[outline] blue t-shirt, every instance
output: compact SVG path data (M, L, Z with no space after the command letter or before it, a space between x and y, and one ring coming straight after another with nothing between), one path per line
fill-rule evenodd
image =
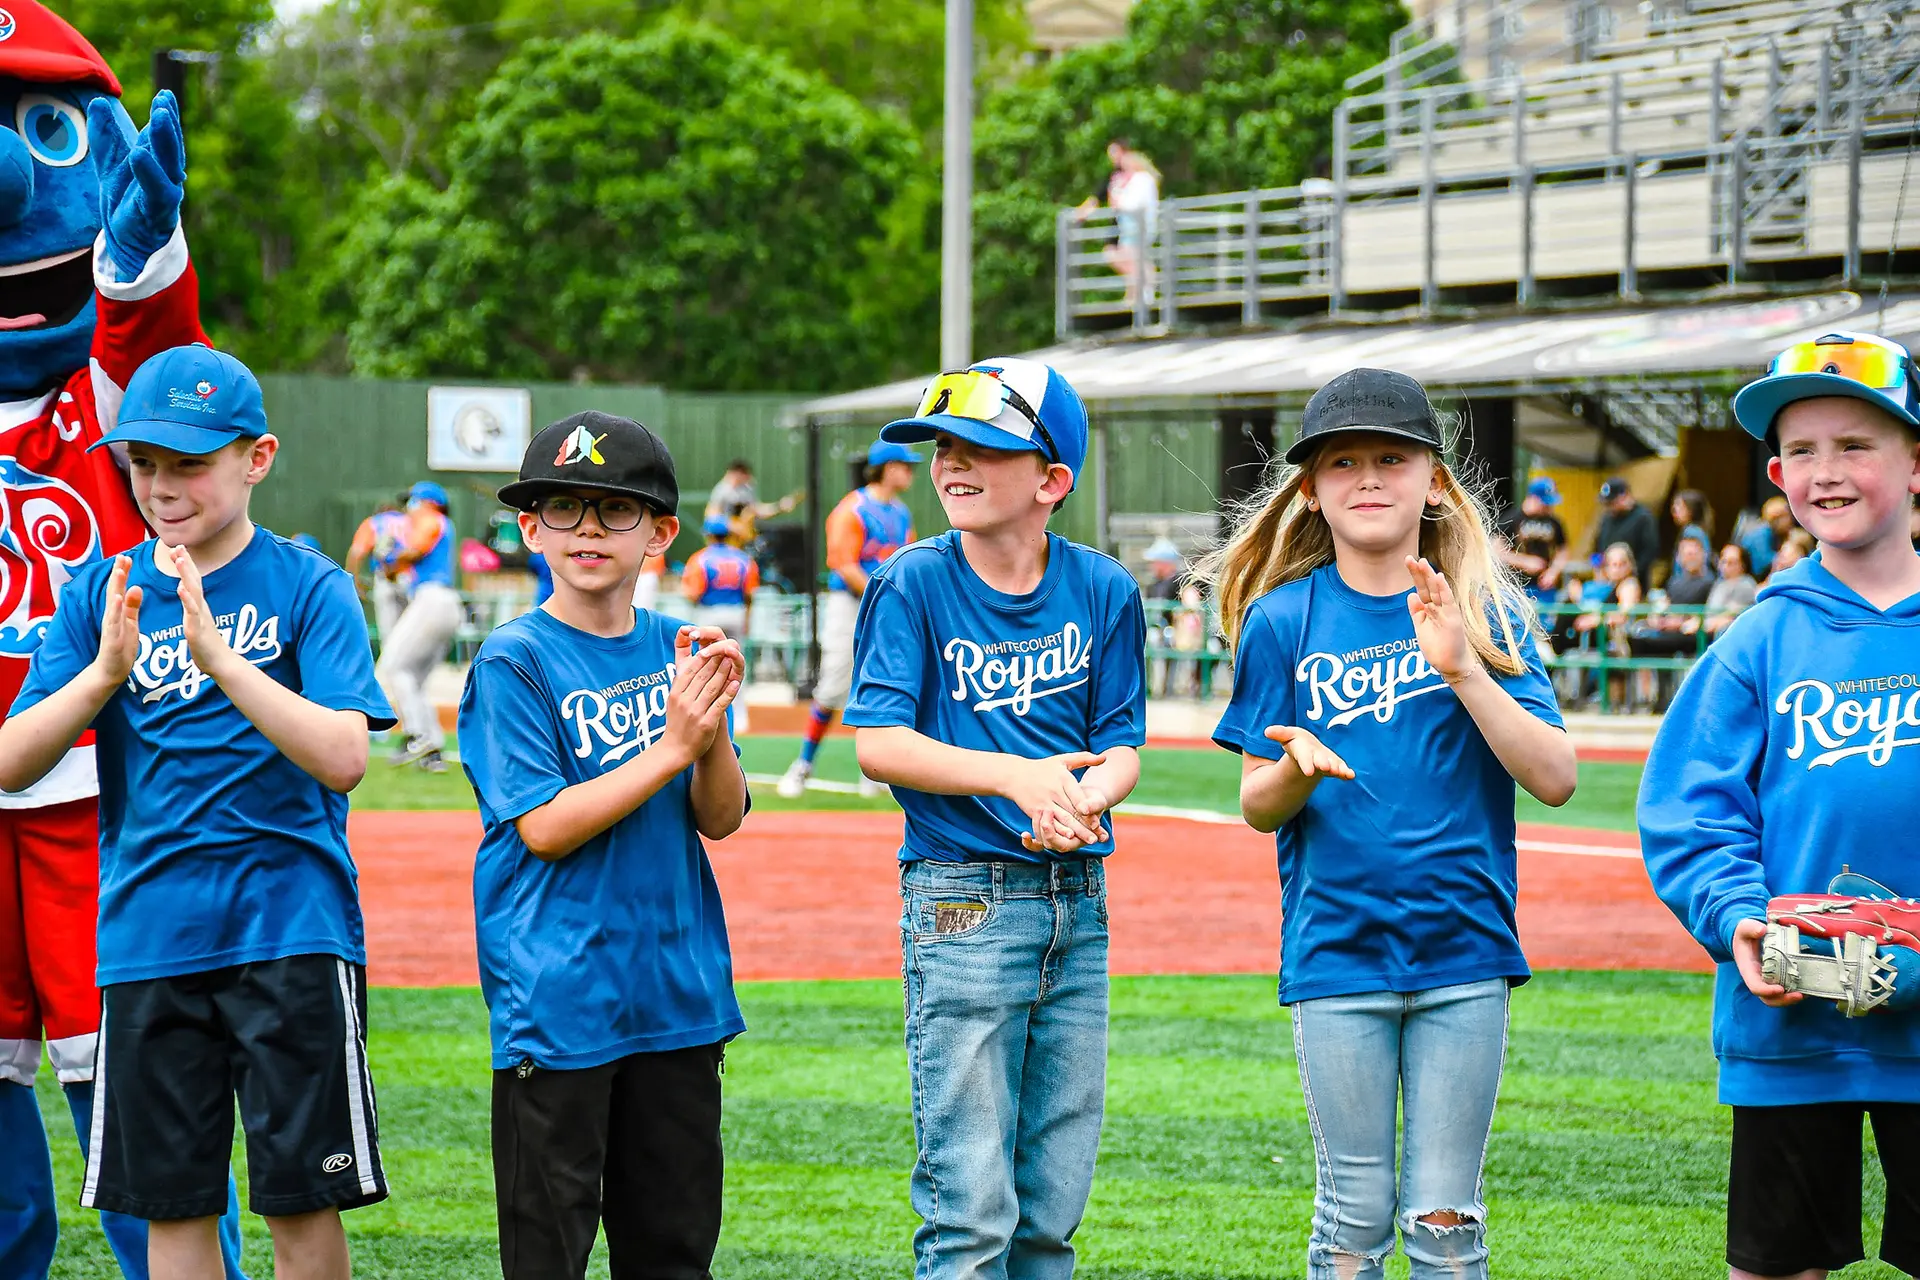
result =
M280 752L193 663L183 631L177 580L156 569L150 540L133 549L129 584L143 589L138 657L130 678L95 718L100 795L100 873L96 981L103 986L305 954L325 954L365 963L356 874L346 841L347 795L331 790ZM364 618L350 575L319 553L257 527L245 550L203 579L207 604L235 650L274 679L322 707L362 712L377 729L395 721L375 678ZM110 558L82 568L60 596L58 609L12 710L17 714L67 685L97 656Z
M905 726L952 746L1037 759L1061 753L1139 746L1145 739L1144 618L1138 587L1122 564L1098 552L1049 533L1047 569L1034 592L1012 596L992 589L969 567L957 530L913 544L878 566L863 595L856 633L853 685L843 720L852 727ZM1019 838L1032 824L1013 802L999 797L936 795L895 788L907 818L901 861L1048 861L1061 855L1025 852ZM1099 856L1113 851L1112 838L1071 856Z
M661 738L680 622L637 609L634 629L622 638L595 637L538 610L499 627L482 645L468 676L457 718L463 765L478 798L484 833L475 866L475 905L482 987L489 1009L495 1069L530 1061L543 1068L584 1069L631 1055L714 1043L732 1037L745 1026L733 991L730 950L717 884L695 826L690 797L692 769L684 770L629 816L562 859L547 863L530 853L513 823L553 799L563 790L611 771Z
M1404 593L1378 597L1355 592L1331 564L1263 595L1248 608L1235 661L1233 695L1213 738L1227 749L1274 761L1284 750L1262 732L1272 724L1304 727L1353 768L1355 780L1325 779L1313 791L1305 807L1276 833L1283 911L1280 1001L1381 991L1410 992L1498 977L1519 981L1530 975L1516 933L1515 785L1460 701L1420 654ZM1515 620L1525 673L1496 679L1526 710L1555 726L1563 722L1525 622Z

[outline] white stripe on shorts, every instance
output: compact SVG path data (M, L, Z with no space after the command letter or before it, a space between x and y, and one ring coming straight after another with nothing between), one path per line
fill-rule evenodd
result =
M348 1096L351 1130L360 1190L364 1194L375 1194L381 1189L373 1168L368 1119L369 1108L354 982L347 963L337 959L337 975L344 1004L345 1064L348 1080Z
M80 1203L83 1208L93 1208L100 1179L105 1127L108 1103L107 1056L107 992L103 989L101 993L100 1029L96 1038L93 1068L93 1098L83 1186Z

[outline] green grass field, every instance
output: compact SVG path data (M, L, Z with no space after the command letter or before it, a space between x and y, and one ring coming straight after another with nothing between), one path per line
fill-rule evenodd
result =
M1143 749L1142 781L1131 799L1136 803L1237 814L1240 759L1222 750L1161 749ZM1634 801L1641 769L1633 764L1582 764L1577 794L1563 809L1551 810L1522 793L1517 811L1521 820L1632 831ZM457 765L443 775L428 775L416 769L395 770L376 760L352 800L357 809L470 809L476 807L471 790ZM763 812L800 808L887 809L895 807L889 797L866 799L853 795L815 792L800 801L781 800L770 785L754 787L754 805ZM742 761L750 775L778 775L798 753L798 738L749 736L741 740ZM851 783L859 777L850 733L837 732L823 744L815 775L823 780Z
M1720 1277L1729 1117L1714 1101L1708 978L1658 973L1544 974L1516 993L1509 1060L1486 1173L1496 1274L1505 1277ZM1220 1280L1303 1275L1314 1166L1285 1011L1276 1006L1270 977L1117 978L1107 1124L1093 1201L1081 1237L1081 1273L1095 1280ZM727 1074L728 1219L715 1274L740 1280L862 1280L907 1274L913 1223L906 1187L913 1151L897 982L743 983L741 993L751 1029L730 1049ZM360 1277L449 1280L497 1276L488 1149L488 1059L485 1012L476 990L374 990L370 1049L393 1199L348 1217ZM1147 804L1233 812L1239 763L1223 752L1152 750L1135 800ZM41 1098L54 1136L66 1231L54 1277L107 1280L117 1275L92 1216L70 1206L81 1168L63 1105L43 1072ZM1636 765L1583 765L1576 800L1555 812L1522 799L1521 818L1631 831ZM472 794L458 769L440 777L376 766L354 797L355 808L473 808ZM747 738L742 755L750 774L779 774L796 750L795 739ZM879 808L892 801L818 792L791 804L756 786L758 808ZM822 751L819 777L850 783L856 775L850 738L839 734ZM272 1272L263 1226L248 1219L248 1266L257 1278ZM1887 1280L1893 1270L1867 1262L1840 1273L1847 1280ZM1876 1212L1884 1190L1870 1166L1867 1195Z
M1537 1280L1720 1277L1728 1113L1714 1104L1707 978L1680 975L1548 973L1516 992L1509 1062L1486 1171L1496 1275ZM1083 1275L1099 1280L1214 1280L1302 1275L1312 1193L1312 1154L1285 1018L1267 978L1119 978L1114 985L1108 1119L1092 1206L1080 1239ZM726 1075L727 1223L716 1274L741 1280L860 1280L907 1275L912 1227L906 1187L913 1151L897 982L742 984L750 1030L730 1050ZM371 1053L393 1199L348 1216L359 1276L412 1280L497 1277L490 1196L485 1012L473 990L372 992ZM71 1209L58 1277L112 1276L96 1227ZM62 1109L58 1167L64 1188L76 1186L80 1167ZM263 1227L248 1220L252 1274L269 1274ZM1849 1280L1893 1277L1891 1269L1865 1263L1841 1273ZM1870 1173L1869 1199L1877 1206L1883 1191Z

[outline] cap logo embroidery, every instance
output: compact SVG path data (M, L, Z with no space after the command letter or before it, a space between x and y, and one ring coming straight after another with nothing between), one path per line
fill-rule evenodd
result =
M583 425L574 430L563 442L555 460L555 466L569 465L585 461L597 465L604 464L605 460L597 448L607 437L606 433L596 437Z
M196 384L195 393L203 399L210 397L217 389L215 385L203 379Z
M203 381L192 390L175 387L168 390L167 397L168 406L174 409L209 415L216 414L217 410L209 398L215 389L211 384Z
M12 14L4 9L0 9L0 42L4 42L15 34L16 29L16 22Z

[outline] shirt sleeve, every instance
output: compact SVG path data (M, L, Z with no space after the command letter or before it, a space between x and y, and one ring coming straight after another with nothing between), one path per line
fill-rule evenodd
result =
M1281 745L1263 736L1267 726L1296 724L1292 655L1281 642L1263 610L1251 610L1248 615L1234 658L1232 691L1227 708L1213 734L1214 742L1228 750L1270 760L1278 759L1283 753Z
M697 604L704 596L707 583L704 565L704 551L696 553L687 561L682 574L682 590L687 599Z
M367 716L370 728L381 729L393 726L397 720L375 677L365 617L349 576L339 569L328 569L307 594L294 639L296 663L300 674L302 697L329 709L359 711Z
M569 785L559 758L561 739L546 697L530 675L507 656L482 654L472 665L462 694L457 723L462 763L479 801L497 822L511 821L553 800Z
M746 562L744 585L745 592L750 596L760 587L760 572L757 562L751 559Z
M71 584L58 596L55 612L38 647L34 651L25 681L15 698L9 716L38 704L73 680L99 654L100 614L104 599L105 581L100 579L95 590L83 590Z
M1118 592L1118 609L1110 624L1096 664L1088 750L1098 753L1117 746L1138 747L1145 742L1145 711L1146 699L1144 669L1145 623L1141 594L1129 582Z
M851 693L842 720L850 727L916 726L929 644L923 614L891 578L875 578L862 596L857 624Z

